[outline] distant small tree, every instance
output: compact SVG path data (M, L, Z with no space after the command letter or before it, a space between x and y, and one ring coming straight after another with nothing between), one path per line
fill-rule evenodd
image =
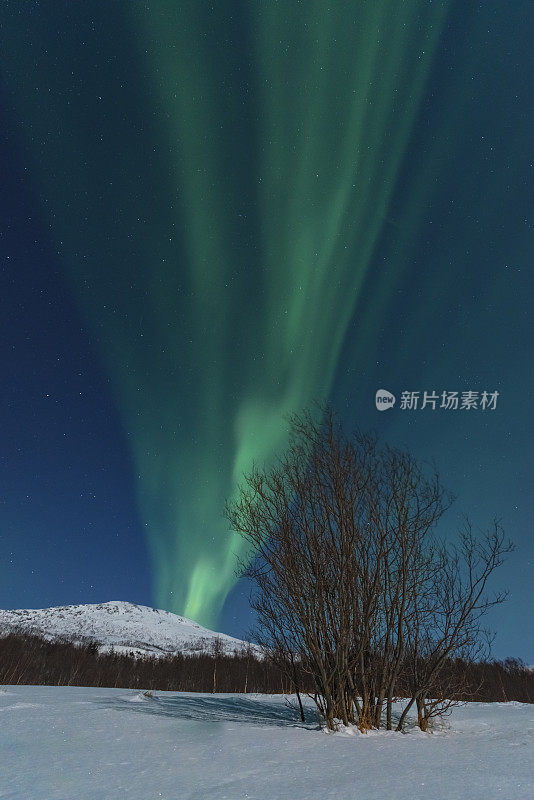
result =
M223 653L223 648L222 643L220 637L217 636L213 641L211 649L211 654L213 658L213 686L212 690L214 694L217 690L217 666L220 658Z

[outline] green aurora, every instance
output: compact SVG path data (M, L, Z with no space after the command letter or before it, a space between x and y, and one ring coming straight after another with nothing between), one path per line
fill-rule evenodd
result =
M380 0L329 4L324 0L240 3L234 19L215 3L179 2L94 4L71 13L66 3L60 31L41 7L22 3L17 13L4 13L5 48L3 78L25 126L28 157L39 176L41 205L66 271L83 306L112 383L130 447L153 566L155 604L212 625L235 581L235 556L242 554L242 542L229 532L222 516L223 504L253 462L266 463L286 440L284 414L328 397L348 325L358 313L358 299L388 213L397 178L424 93L447 10L447 2ZM368 338L371 321L362 318L361 340Z

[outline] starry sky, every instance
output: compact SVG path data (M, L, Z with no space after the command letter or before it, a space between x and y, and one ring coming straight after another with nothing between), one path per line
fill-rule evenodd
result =
M497 517L517 546L493 586L510 590L509 602L492 613L496 656L516 655L534 664L534 539L532 529L533 257L534 3L526 1L372 0L331 3L322 0L182 0L151 2L7 2L0 9L1 310L0 521L0 608L32 607L122 599L172 610L239 636L251 625L247 586L235 580L235 558L243 549L222 518L223 506L252 462L267 463L286 442L285 414L328 399L348 427L374 428L385 441L408 448L423 462L433 462L457 499L439 529L450 540L466 514L483 530ZM377 411L374 394L384 388L397 398L392 409Z

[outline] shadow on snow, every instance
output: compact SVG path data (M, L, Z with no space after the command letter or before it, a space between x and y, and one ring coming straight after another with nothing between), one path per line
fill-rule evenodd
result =
M142 692L131 696L111 699L102 699L98 702L115 709L190 720L217 722L231 722L267 725L282 727L300 727L309 728L318 726L317 712L312 708L304 708L306 722L301 722L298 708L285 703L275 703L250 697L236 696L219 696L215 695L199 696L176 695L170 696L157 694L152 697L146 697ZM293 697L291 703L296 702Z

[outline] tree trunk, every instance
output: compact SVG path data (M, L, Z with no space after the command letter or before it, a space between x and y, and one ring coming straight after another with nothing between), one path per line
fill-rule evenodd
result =
M392 697L389 693L387 697L386 716L386 730L392 730Z
M295 686L295 691L296 693L300 711L301 722L305 722L305 716L303 706L301 699L301 696L299 691L298 686Z
M399 722L396 728L396 732L402 732L404 721L408 712L411 708L415 701L416 701L417 697L416 695L413 695L409 702L403 711L399 720Z
M417 698L416 704L417 702L418 725L421 730L426 732L428 729L428 718L425 714L425 704L424 699Z

